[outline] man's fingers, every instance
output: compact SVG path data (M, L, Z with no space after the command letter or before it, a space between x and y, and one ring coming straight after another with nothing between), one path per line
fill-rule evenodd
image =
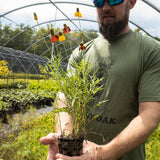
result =
M79 160L74 157L70 157L63 155L62 155L58 153L57 155L56 153L56 157L55 155L56 160Z
M49 145L49 149L48 153L47 160L55 160L55 156L57 152L58 154L58 139L57 141L58 134L54 133L49 133L46 137L42 137L40 140L40 142L44 145Z
M51 143L50 145L49 143L49 149L48 153L47 160L55 160L55 154L58 152L55 152L54 147L55 149L55 144Z
M57 153L55 157L56 159L57 160L88 160L87 154L83 154L80 156L75 156L71 157L63 155L58 153L58 155Z
M58 154L55 155L56 160L60 160L64 160L64 156L63 155L63 159L62 159L62 155L58 153Z
M46 137L42 137L40 140L40 141L43 145L47 145L52 143L56 143L57 141L57 137L58 135L54 133L49 133Z

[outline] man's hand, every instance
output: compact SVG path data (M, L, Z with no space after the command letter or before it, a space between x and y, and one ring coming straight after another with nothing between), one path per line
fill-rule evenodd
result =
M56 159L55 156L58 152L58 145L57 134L55 133L49 133L46 137L42 137L40 140L40 142L44 145L49 145L49 149L48 153L47 160L55 160Z
M49 133L46 137L42 137L40 140L40 142L44 145L49 145L49 150L47 158L47 160L96 160L98 159L97 155L98 156L97 152L98 150L98 145L94 143L88 141L84 141L83 146L82 155L80 156L75 156L71 157L63 155L59 153L58 152L58 145L57 134L55 133Z
M82 155L80 156L75 156L71 157L63 155L59 153L57 153L55 157L56 157L56 160L98 160L98 156L97 158L98 154L97 153L98 149L98 145L94 143L88 141L84 141L83 146Z

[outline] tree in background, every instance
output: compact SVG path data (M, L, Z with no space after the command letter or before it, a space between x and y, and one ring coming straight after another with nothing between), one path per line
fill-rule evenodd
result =
M19 50L28 52L34 54L46 57L51 58L51 45L52 47L50 40L50 30L53 26L52 24L45 27L46 28L42 27L38 29L31 29L29 25L25 26L24 24L21 24L15 28L14 27L13 29L11 25L7 25L3 26L0 22L0 46L3 46L6 42L10 42L4 46ZM69 56L74 48L78 47L81 41L80 36L81 36L79 31L72 31L72 32L65 34L66 39L65 42L59 42L57 41L53 48L55 56L56 54L57 56L60 50L62 51L62 55L65 60L66 63L67 61ZM98 33L94 31L88 31L84 30L83 33L87 35L88 36L83 36L83 42L85 43L97 37ZM54 28L55 33L58 33L63 30L59 28ZM154 38L160 42L160 38L156 37ZM134 31L139 32L141 31L139 28Z
M32 44L33 38L35 32L31 29L30 28L28 25L26 27L24 24L20 24L20 26L17 26L17 27L13 29L11 25L8 25L2 26L1 22L0 25L0 46L3 46L6 42L10 42L8 43L7 43L6 47L14 48L15 49L24 51L24 50ZM12 39L12 37L14 37L15 35L15 38ZM16 36L17 35L19 36Z

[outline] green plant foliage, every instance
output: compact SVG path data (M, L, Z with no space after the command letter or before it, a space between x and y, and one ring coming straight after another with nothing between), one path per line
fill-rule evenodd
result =
M0 75L4 77L6 77L11 74L11 70L10 72L7 64L9 64L5 61L3 60L1 61L0 62Z
M23 79L13 79L7 78L9 79L0 79L0 89L4 89L8 88L6 89L15 88L15 89L22 88L26 88L26 86L27 80Z
M56 82L56 81L49 79L51 80L47 80L33 81L29 81L31 82L27 84L27 88L28 90L32 90L33 93L42 93L46 95L52 95L54 92L57 93L56 86L55 88Z
M159 160L160 158L160 123L158 127L155 131L154 131L147 141L146 144L146 160Z
M55 95L57 92L55 89L54 81L46 80L38 80L40 81L34 80L28 82L28 84L24 84L27 86L26 90L23 86L23 84L19 84L18 87L21 89L0 89L0 118L6 120L3 122L7 122L6 117L7 114L12 114L28 110L28 106L31 105L37 108L45 107L43 106L46 105L51 106L54 99Z
M36 80L45 79L49 78L45 76L47 75L35 74L30 74L20 73L16 73L12 74L12 73L8 75L7 78L3 77L5 76L0 74L0 78L3 79L16 79L14 80L18 79L29 80L31 79Z
M0 147L0 158L2 158L4 160L42 160L46 159L48 151L48 146L43 146L39 141L41 137L48 134L49 133L54 131L54 126L55 122L54 119L54 115L52 112L41 116L38 118L31 117L29 122L23 122L23 124L20 128L20 130L17 137L13 134L11 134L7 137L10 137L10 142L2 141L2 145ZM12 141L11 139L12 137Z
M53 112L43 115L38 118L31 117L29 122L25 122L25 121L21 124L24 124L20 127L20 131L17 137L14 133L8 136L9 141L5 139L2 142L0 146L0 159L5 160L45 160L47 156L48 150L48 146L45 146L41 145L39 141L41 137L46 135L51 132L54 132L54 127L55 123L54 118L54 113ZM146 144L146 160L159 160L160 156L160 148L159 150L160 142L160 124L159 126L155 131L149 138Z
M100 83L102 79L98 79L96 76L97 69L96 71L91 70L91 64L86 63L84 59L80 60L82 61L77 64L74 64L76 69L75 72L70 71L66 72L61 69L61 64L62 60L61 56L61 52L60 52L58 57L54 56L53 60L48 65L48 71L47 71L53 79L52 81L55 83L54 87L57 92L61 92L65 95L66 99L65 105L66 107L58 108L56 104L55 107L54 113L67 112L72 117L73 125L72 133L68 133L72 136L77 136L85 133L86 131L86 125L91 121L87 119L87 117L89 112L93 109L101 104L102 102L99 103L95 106L90 107L89 105L88 105L90 101L94 99L95 94L103 89L103 87ZM62 128L61 130L61 134L65 134L67 133L63 133ZM81 51L79 54L83 54ZM59 118L59 124L61 123ZM57 98L58 100L58 95Z
M11 25L7 25L3 26L4 25L0 24L0 46L1 46L11 39L14 36L18 34L20 35L18 36L12 40L8 45L7 43L7 47L9 47L20 50L24 50L26 47L30 46L31 42L32 44L32 40L34 33L34 31L30 29L28 25L26 26L23 24L21 24L17 27L13 29ZM22 31L27 30L24 32Z

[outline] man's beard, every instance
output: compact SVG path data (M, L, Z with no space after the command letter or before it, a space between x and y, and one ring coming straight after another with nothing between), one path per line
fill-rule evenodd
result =
M109 23L111 22L99 23L99 30L102 35L108 40L110 41L116 39L116 38L123 30L128 24L128 19L129 13L128 15L129 9L129 3L126 7L126 13L124 17L120 21L111 23Z
M111 24L105 23L104 25L103 23L99 24L99 30L102 35L108 40L110 40L108 41L116 39L117 35L119 35L124 28L125 28L128 23L128 17L124 17L123 20L119 21L120 22L115 22Z

